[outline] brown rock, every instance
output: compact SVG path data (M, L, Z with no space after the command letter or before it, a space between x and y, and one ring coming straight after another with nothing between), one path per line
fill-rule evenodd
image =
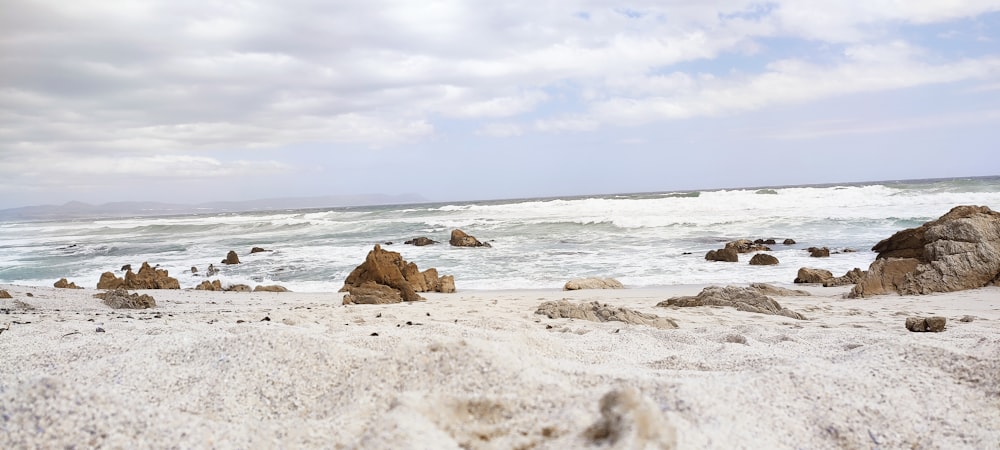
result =
M551 319L564 318L578 319L598 322L617 321L632 324L637 324L666 329L677 328L677 323L670 319L651 314L635 311L627 308L594 302L575 304L565 300L542 302L534 313L544 315Z
M829 248L825 247L811 247L806 250L809 251L811 257L830 257L830 252Z
M420 272L416 264L407 262L403 259L399 253L383 250L380 245L376 244L373 250L369 252L365 262L355 268L347 278L341 292L351 292L350 287L360 287L368 281L397 290L403 301L411 301L424 300L416 293L433 291L442 292L454 292L454 280L450 276L446 282L445 277L438 277L435 268ZM369 303L365 301L351 301L355 303Z
M779 260L775 257L771 255L763 253L756 253L751 259L749 263L751 265L775 265L779 264Z
M190 273L195 274L199 273L198 272L198 268L196 266L192 266L190 269Z
M843 275L845 276L831 278L822 282L824 287L832 287L858 283L865 275L867 273L858 268L854 268Z
M212 264L210 264L207 269L206 272L206 277L209 277L214 276L220 272L221 271Z
M914 332L940 332L945 330L946 322L946 317L934 316L936 317L910 317L906 319L905 325L908 330Z
M456 288L454 278L452 275L446 275L439 278L440 282L437 290L442 293L452 293L456 292Z
M1000 214L985 206L957 206L941 217L918 227L900 231L871 248L878 253L876 261L872 263L866 276L855 287L848 296L859 297L895 292L906 295L953 291L983 287L1000 282Z
M240 261L235 251L229 251L225 259L220 263L230 265L236 264L240 264Z
M435 244L438 242L425 237L418 237L413 239L405 241L404 244L407 244L417 246L425 246Z
M465 232L459 229L454 229L451 234L450 243L452 246L467 247L491 247L490 244L481 242L474 237L465 233Z
M215 280L211 281L205 280L195 287L195 290L219 291L223 290L220 280Z
M384 304L399 303L403 301L400 291L386 285L378 284L372 281L367 281L357 286L351 286L347 287L348 293L343 298L343 305L354 304Z
M759 290L752 287L724 286L726 287L710 286L705 288L696 296L673 297L656 305L662 307L674 306L683 307L710 306L724 306L736 308L737 310L764 314L781 315L795 319L804 320L804 316L794 311L782 307L779 303L763 294Z
M833 278L833 274L829 271L824 269L808 268L804 267L799 269L796 277L793 283L817 283L821 284Z
M251 292L252 290L249 285L243 284L234 284L225 289L225 291L234 292Z
M568 281L564 286L564 290L598 289L623 289L624 287L622 283L612 278L600 278L592 277L590 278L581 278Z
M947 318L939 316L935 316L933 317L927 317L926 322L928 331L935 332L940 332L945 330Z
M734 241L728 242L725 246L726 249L733 249L740 253L747 253L759 251L772 251L769 247L762 245L763 241L762 239L760 243L756 243L747 239L742 239Z
M123 287L127 289L181 289L177 279L170 277L167 270L157 269L150 267L148 263L144 262L138 273L134 273L127 271L124 277L124 283Z
M269 252L272 250L268 250L260 247L252 247L251 251L250 252L251 254L263 252ZM227 254L227 258L228 260L228 256Z
M104 272L101 276L99 281L97 285L97 289L107 289L111 290L119 288L124 286L124 280L115 276L113 272Z
M796 244L796 241L793 239L787 238L789 239L784 239L783 244L784 245L792 245Z
M601 417L584 431L584 436L588 441L588 447L616 449L656 449L668 450L676 448L676 429L666 418L658 405L649 399L643 397L635 387L611 390L602 397L599 404Z
M118 288L113 290L109 290L103 293L95 294L94 297L102 299L105 304L115 309L142 309L151 308L156 306L155 300L152 296L145 294L141 295L137 293L129 294L125 288Z
M13 298L9 292L5 290L0 290L0 299L9 299Z
M286 288L279 285L258 285L252 290L255 292L291 292Z
M72 289L83 289L78 286L73 282L69 282L66 278L62 278L53 284L55 288Z
M735 249L731 248L724 248L717 250L711 250L705 255L705 259L711 261L738 262L738 253Z
M783 296L808 296L812 295L808 291L802 290L795 290L779 287L764 283L751 283L749 287L754 289L764 295Z

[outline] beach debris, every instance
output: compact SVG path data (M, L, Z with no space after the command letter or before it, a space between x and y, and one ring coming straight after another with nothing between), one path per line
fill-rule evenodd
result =
M847 296L851 298L864 297L895 292L904 295L926 294L937 292L947 292L984 287L990 285L1000 285L1000 214L986 206L956 206L941 217L915 228L905 229L878 243L871 250L879 253L866 274Z
M144 262L138 273L133 273L131 269L127 270L123 278L118 278L111 272L104 272L101 277L97 285L97 289L106 289L111 290L119 288L132 289L181 289L177 279L170 277L167 270L151 268L148 263Z
M8 299L13 298L9 292L5 290L0 290L0 299Z
M632 387L611 390L602 397L599 404L600 418L583 432L583 436L591 445L605 447L627 449L676 449L676 432L672 424L668 422L658 406Z
M908 317L905 322L905 325L908 330L912 332L939 332L944 331L946 324L946 317L935 316L933 317Z
M581 278L570 280L564 286L564 290L598 289L620 289L624 288L624 284L613 278L603 278L591 277L589 278Z
M763 253L756 253L751 259L749 263L751 265L775 265L779 264L779 260L775 257L769 254Z
M806 250L810 253L810 257L830 257L830 249L827 247L810 247Z
M421 236L405 241L404 244L412 245L417 246L425 246L435 244L439 242L433 240L426 237Z
M261 247L252 247L251 251L250 249L250 254L258 253L263 252L271 252L272 250L265 249Z
M421 272L415 263L404 261L400 253L384 250L377 243L368 254L365 261L354 269L347 278L341 292L350 292L344 298L344 304L357 303L395 303L401 301L414 301L423 300L417 292L455 292L454 277L449 275L439 276L437 270L433 268ZM400 300L395 300L398 295L391 295L385 289L373 287L372 284L386 287L397 292ZM379 297L377 302L375 297Z
M61 278L52 285L56 288L69 289L82 289L82 287L77 286L74 282L70 282L65 278Z
M220 280L212 280L214 281L205 280L198 285L193 289L197 290L218 291L224 290Z
M286 288L279 285L257 285L253 290L253 292L291 292Z
M484 243L472 236L459 229L455 229L451 231L450 245L462 247L491 247L490 243Z
M154 298L147 294L141 294L135 293L129 294L125 288L120 287L115 289L93 295L96 298L102 299L103 303L115 309L143 309L155 307L156 305Z
M640 312L631 309L605 304L595 301L583 303L573 303L565 299L556 301L547 301L540 304L534 313L544 315L551 319L565 318L585 320L599 322L617 321L632 324L645 325L663 329L670 329L678 327L677 323L671 319L653 314Z
M674 306L681 307L714 306L732 307L740 311L784 316L801 320L807 319L801 314L783 307L775 300L765 295L759 290L753 287L727 286L723 287L717 286L711 286L704 288L697 296L688 296L674 297L659 303L657 306L664 307Z
M227 254L225 258L221 262L222 264L231 265L240 264L240 261L236 252L231 250Z
M711 261L734 262L738 262L738 253L735 249L729 248L725 248L717 250L711 250L705 254L705 259Z

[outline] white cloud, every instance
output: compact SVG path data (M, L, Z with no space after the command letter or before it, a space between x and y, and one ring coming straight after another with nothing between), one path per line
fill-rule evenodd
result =
M496 137L502 137L500 138L519 136L524 133L524 128L520 125L512 123L490 123L485 125L476 131L477 135Z

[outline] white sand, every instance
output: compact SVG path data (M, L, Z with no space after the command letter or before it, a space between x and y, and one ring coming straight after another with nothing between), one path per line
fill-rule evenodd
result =
M847 288L809 288L814 297L777 297L778 302L811 318L803 321L714 307L658 308L654 304L671 296L697 294L701 286L597 291L468 291L455 294L425 294L426 303L341 306L342 294L218 293L199 291L148 291L159 303L153 310L112 310L91 296L98 291L0 286L36 309L0 311L0 350L0 448L429 448L537 449L595 447L638 448L1000 448L1000 287L921 297L887 296L861 300L841 299ZM533 313L541 301L566 298L575 301L597 300L673 318L681 328L666 331L637 325L546 318ZM943 333L910 333L903 327L906 316L919 314L947 316L949 325ZM599 409L602 397L613 390L619 394L607 401L604 420ZM0 300L0 309L12 308L13 300Z

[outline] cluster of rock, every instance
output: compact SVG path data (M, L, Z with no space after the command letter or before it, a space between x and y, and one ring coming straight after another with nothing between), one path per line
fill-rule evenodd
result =
M97 289L106 289L111 290L119 288L132 289L181 289L177 279L170 277L167 270L157 269L149 266L148 262L144 262L138 273L132 272L131 267L128 267L124 277L120 278L111 272L107 272L103 273L97 285Z
M905 326L909 331L916 332L939 332L944 331L946 324L946 317L935 316L933 317L910 317L906 319Z
M193 289L198 290L217 291L240 292L289 292L288 288L278 285L259 285L251 289L247 284L234 284L224 288L220 280L205 280Z
M102 293L96 294L93 297L102 299L105 304L114 309L143 309L155 307L156 305L154 298L147 294L129 293L124 287L119 287Z
M765 284L754 284L749 287L731 286L708 286L695 296L674 297L659 303L657 306L664 307L674 306L679 307L718 306L732 307L740 311L786 316L795 319L803 320L806 318L801 314L783 307L776 301L765 294L789 296L796 295L810 295L804 291L790 290Z
M449 275L438 276L437 270L432 268L421 272L415 263L404 261L400 253L383 250L377 243L373 250L368 253L366 260L352 271L347 278L341 292L347 292L343 300L343 304L377 304L424 300L417 292L455 292L454 277Z
M78 286L73 282L69 282L66 278L62 278L56 282L52 285L56 288L67 289L81 289L83 288Z
M855 268L847 272L843 276L835 277L830 271L823 269L803 267L799 269L796 277L793 283L802 284L821 284L825 287L830 287L854 284L864 277L866 272L858 268Z
M941 217L915 228L903 230L880 242L871 249L879 254L865 275L850 292L849 297L855 298L894 292L906 295L956 291L1000 284L1000 214L985 206L957 206Z
M620 289L625 288L623 284L617 280L612 278L602 278L593 277L589 278L580 278L568 281L564 286L564 290L598 289Z
M549 301L541 303L534 314L544 315L551 319L565 318L586 320L598 322L617 321L632 324L640 324L665 329L678 328L676 322L670 319L652 314L644 313L621 307L604 304L595 301L584 303L573 303L567 300Z
M705 259L710 261L739 262L739 254L745 253L771 251L772 249L766 245L776 245L775 239L759 239L752 241L748 239L741 239L726 243L723 248L716 250L711 250L705 254ZM771 255L760 253L751 258L750 265L773 265L779 263L778 259ZM783 242L786 245L794 244L795 240L787 239Z

